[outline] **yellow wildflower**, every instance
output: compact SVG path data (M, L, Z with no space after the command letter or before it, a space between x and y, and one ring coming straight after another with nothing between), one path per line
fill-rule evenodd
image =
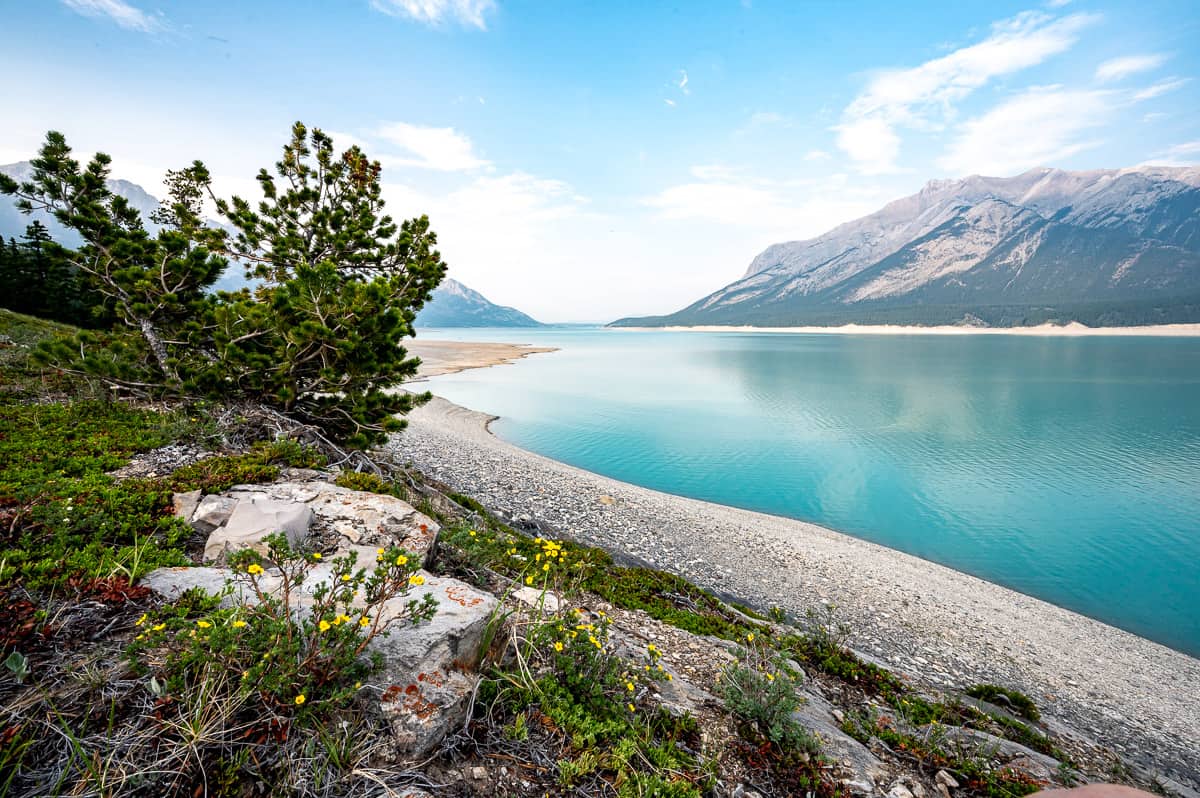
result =
M543 571L549 571L550 567L549 563L547 563L543 565Z
M526 577L525 581L526 585L532 585L534 580L534 576L530 575Z
M769 682L773 682L775 678L774 674L768 672L764 675Z
M319 623L319 630L322 632L326 632L331 628L331 624L327 620L322 619Z
M306 700L305 694L301 694L295 697L294 703L298 706L304 704Z
M245 679L249 677L249 671L243 671L242 676L241 678Z
M262 567L258 563L253 563L247 568L247 572L252 575L259 575L263 573Z
M355 687L355 689L361 689L362 687L362 683L360 682L356 682Z
M417 586L421 585L425 583L425 579L421 574L415 574L411 576L409 581L411 585Z
M470 530L469 532L469 536L472 537L476 537L478 533L474 530Z
M748 633L746 637L747 641L749 642L753 642L756 636L752 633Z
M634 704L630 703L627 706L630 712L636 712L636 708Z
M139 619L135 622L135 626L142 626L147 619L147 614L143 613Z
M166 622L160 623L152 627L152 631L161 631L166 628Z
M243 628L247 626L247 622L243 620L237 620L232 623L234 628Z
M211 623L205 620L197 620L197 624L200 628L205 629L209 628L213 625Z
M634 691L635 687L633 683L631 682L626 682L626 686L628 691Z
M370 625L370 621L369 617L365 616L359 619L359 625L364 628Z
M344 574L340 579L344 582L349 582L351 579L350 575Z
M318 552L314 552L312 555L313 558L318 560L322 559L322 554Z
M395 564L398 566L402 566L407 565L408 559L405 555L401 554L396 557Z
M564 647L562 642L558 642L556 641L553 645L554 650L557 652L562 652Z

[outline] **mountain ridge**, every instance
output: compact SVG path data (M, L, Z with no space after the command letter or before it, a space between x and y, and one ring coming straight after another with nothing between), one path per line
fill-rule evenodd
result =
M1050 321L1116 324L1157 323L1200 320L1200 167L1144 167L1076 172L1040 167L1009 178L972 176L956 180L932 180L914 194L892 201L874 213L838 226L818 237L772 244L754 258L741 278L673 314L617 320L612 326L724 325L801 326L808 324L861 323L944 324L975 316L990 325L1009 326Z

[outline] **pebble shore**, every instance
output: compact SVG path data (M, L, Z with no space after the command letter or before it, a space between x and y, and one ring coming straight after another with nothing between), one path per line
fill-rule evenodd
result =
M535 522L572 538L683 576L704 587L762 609L776 605L803 617L806 611L830 603L849 628L852 648L922 684L961 687L984 681L1019 688L1035 699L1045 715L1122 754L1131 762L1196 788L1200 783L1200 660L1064 609L928 561L811 524L657 492L581 470L520 449L493 436L486 427L494 418L437 398L408 416L409 428L392 442L399 458L514 521Z

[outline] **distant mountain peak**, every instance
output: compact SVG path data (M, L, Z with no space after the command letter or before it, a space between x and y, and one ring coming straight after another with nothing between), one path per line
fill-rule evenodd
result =
M515 308L494 304L478 292L447 276L441 283L430 300L418 315L415 322L417 327L535 327L545 326Z

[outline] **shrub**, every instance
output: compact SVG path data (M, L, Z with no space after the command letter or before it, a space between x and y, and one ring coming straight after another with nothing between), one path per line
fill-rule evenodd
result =
M776 653L765 646L760 637L750 632L746 638L746 645L735 663L725 668L718 686L718 691L725 701L727 707L742 723L743 734L752 739L766 740L784 752L796 751L817 754L819 747L816 739L791 716L801 705L797 682L784 666Z

